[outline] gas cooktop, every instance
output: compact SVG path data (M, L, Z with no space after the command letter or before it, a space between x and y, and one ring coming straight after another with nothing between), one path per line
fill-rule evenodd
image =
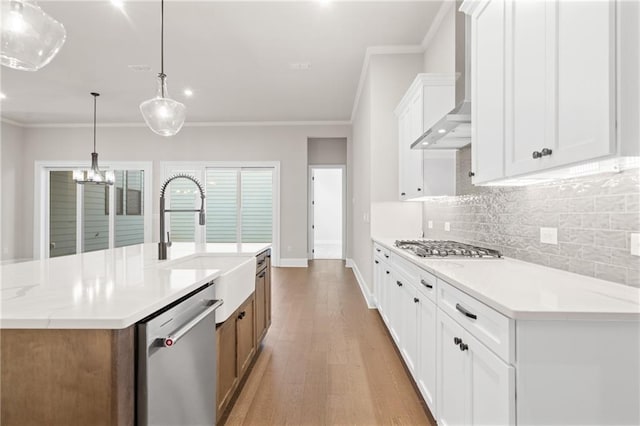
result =
M407 250L420 257L438 257L442 258L446 257L465 258L501 258L502 256L499 251L457 242L453 241L439 240L396 240L395 246L402 249Z

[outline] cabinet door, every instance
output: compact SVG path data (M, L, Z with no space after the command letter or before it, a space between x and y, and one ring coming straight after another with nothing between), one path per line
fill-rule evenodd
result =
M454 343L454 339L461 339L465 336L463 328L446 314L438 308L437 313L437 349L438 371L437 394L437 422L439 426L462 425L468 425L466 402L467 366L465 353Z
M554 166L569 164L579 161L593 159L614 153L615 143L615 61L615 1L557 1L552 3L556 15L557 29L554 54L552 61L557 78L557 93L555 98L557 111L557 135L550 159Z
M236 318L232 316L216 328L217 349L217 404L218 414L221 414L224 408L229 401L237 382L237 376L236 335Z
M409 148L411 136L411 112L410 108L406 108L399 116L398 121L398 147L399 161L398 165L399 175L399 200L405 200L410 197L411 177L411 153Z
M255 299L253 295L239 308L236 322L237 342L237 365L238 371L237 376L242 377L249 365L253 357L256 348L254 308Z
M505 92L504 88L505 66L505 2L501 0L493 0L485 3L477 13L473 15L471 27L472 35L471 65L472 105L472 167L474 184L487 182L504 177L505 173L504 159L505 141Z
M518 1L512 0L506 2L506 37L507 41L506 58L506 105L507 117L505 125L506 137L506 175L512 176L538 170L549 165L550 156L534 159L533 152L541 151L553 138L553 125L555 110L552 103L555 76L548 60L549 50L553 48L553 23L549 21L553 16L553 4L549 1Z
M390 293L389 289L391 284L391 272L388 264L381 262L381 288L380 292L381 296L381 300L380 304L381 308L381 314L384 321L389 329L390 320L389 316L390 310Z
M403 285L399 287L401 300L400 309L400 315L402 323L400 328L401 332L400 338L401 344L400 349L407 366L414 378L417 374L419 357L418 358L419 320L419 304L420 300L417 293L405 278L398 279Z
M508 365L481 343L468 333L462 338L469 349L464 352L468 358L467 362L469 375L465 389L469 389L469 425L515 425L515 376L514 367Z
M267 329L271 326L272 308L272 301L271 278L271 257L269 254L266 259L267 265L265 271L265 309L266 323L265 328Z
M266 331L266 297L265 280L266 272L262 271L256 276L255 295L255 324L257 344L259 345L263 338Z
M423 296L419 298L419 315L418 313L419 335L417 341L419 343L418 354L419 359L416 382L429 408L434 416L437 417L436 396L436 370L437 340L436 336L437 324L437 307L432 301Z
M397 274L392 269L391 274L387 274L388 306L389 310L388 317L388 327L391 334L398 347L401 347L402 321L401 313L402 305L402 292L398 282L399 280Z

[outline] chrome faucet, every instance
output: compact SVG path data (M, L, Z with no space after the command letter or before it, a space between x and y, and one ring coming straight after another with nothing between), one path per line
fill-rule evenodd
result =
M170 234L167 231L167 241L164 240L165 226L165 213L170 212L199 212L199 225L204 226L206 221L205 218L205 195L203 187L199 180L192 176L185 174L176 174L165 181L162 185L160 193L160 241L158 245L158 255L159 260L167 260L167 248L171 246ZM196 184L200 192L201 206L199 210L179 209L165 209L165 192L170 182L178 178L182 178L190 180Z

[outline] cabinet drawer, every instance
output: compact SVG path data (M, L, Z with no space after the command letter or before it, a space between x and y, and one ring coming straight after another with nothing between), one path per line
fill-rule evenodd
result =
M385 259L389 259L390 257L390 250L376 243L374 243L374 255L379 255Z
M481 302L457 289L442 280L437 279L437 303L439 307L453 318L475 337L508 363L514 363L514 329L514 321L499 313Z
M426 271L421 270L419 276L418 286L418 290L428 298L435 303L437 303L437 278L432 274Z

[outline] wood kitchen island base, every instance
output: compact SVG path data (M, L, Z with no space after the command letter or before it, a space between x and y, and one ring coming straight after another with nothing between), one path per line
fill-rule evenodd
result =
M121 330L0 329L1 366L0 379L0 422L3 426L48 425L133 425L135 418L135 367L134 326Z

